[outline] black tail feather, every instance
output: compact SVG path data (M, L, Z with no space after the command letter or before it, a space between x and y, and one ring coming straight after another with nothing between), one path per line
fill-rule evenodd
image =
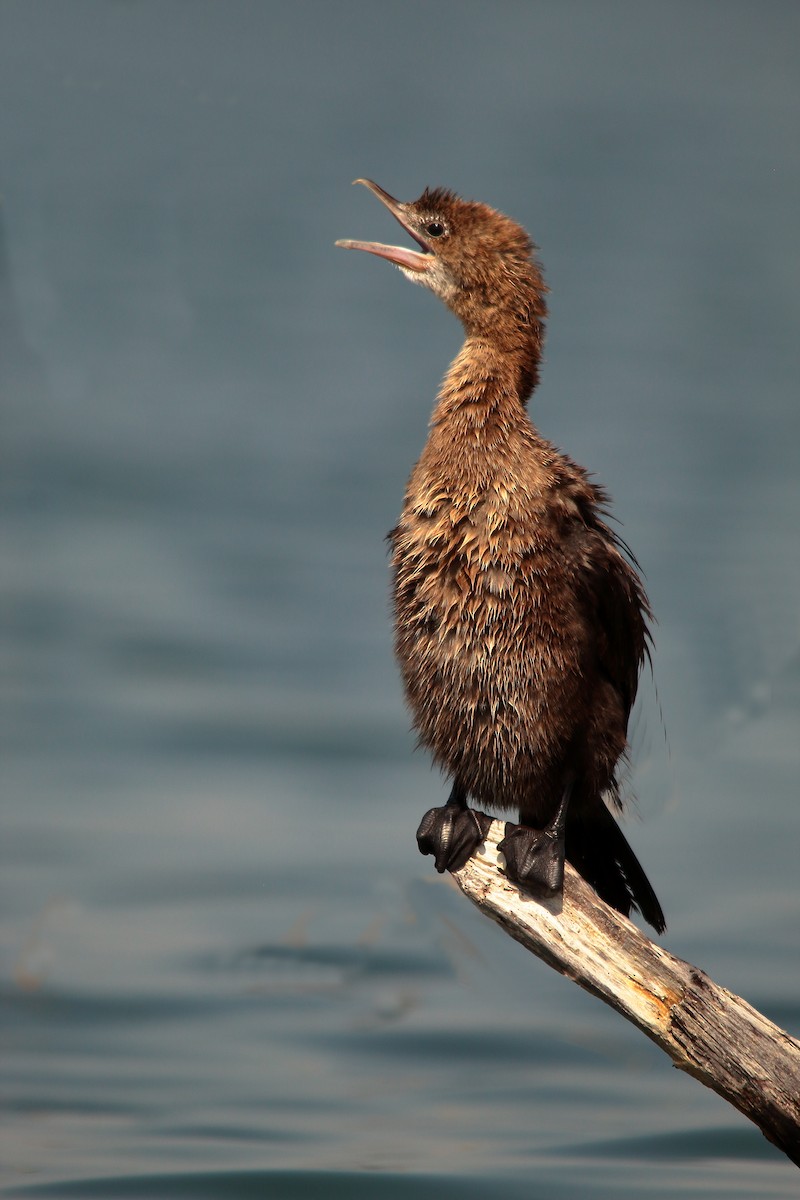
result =
M644 871L616 821L603 802L598 800L588 813L585 807L571 819L568 813L566 831L566 858L608 904L627 917L634 907L659 934L665 931L666 923L660 904Z

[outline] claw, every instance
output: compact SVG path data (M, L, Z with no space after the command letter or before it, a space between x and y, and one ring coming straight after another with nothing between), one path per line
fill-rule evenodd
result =
M574 779L568 779L555 813L544 829L536 829L523 824L515 825L507 824L504 839L497 846L506 859L506 874L511 880L519 883L539 896L550 897L563 892L566 814L573 791Z
M506 837L497 846L506 859L506 874L513 881L518 882L538 895L552 896L562 892L564 873L564 838L550 829L536 830L520 825L506 825Z
M485 814L466 808L459 808L453 805L429 809L423 817L417 832L417 839L420 852L425 855L433 855L437 872L442 873L446 870L456 871L462 868L485 839L492 822Z

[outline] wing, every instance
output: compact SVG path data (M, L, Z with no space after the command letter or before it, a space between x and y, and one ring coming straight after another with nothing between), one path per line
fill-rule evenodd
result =
M596 528L589 531L591 569L587 576L590 598L596 617L598 632L598 659L602 672L618 691L623 701L627 721L636 697L640 672L645 659L649 660L651 637L648 625L652 615L642 582L624 544L604 522L598 521Z
M635 559L630 550L604 519L608 499L602 490L583 478L571 497L578 510L567 539L569 556L573 559L576 589L594 633L596 660L600 672L614 687L622 701L626 725L636 697L641 666L650 656L651 635L648 628L652 614Z

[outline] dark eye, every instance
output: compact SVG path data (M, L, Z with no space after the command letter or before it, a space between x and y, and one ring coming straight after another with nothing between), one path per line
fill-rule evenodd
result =
M428 235L434 238L441 237L445 231L444 227L440 222L433 221L426 225L426 231Z

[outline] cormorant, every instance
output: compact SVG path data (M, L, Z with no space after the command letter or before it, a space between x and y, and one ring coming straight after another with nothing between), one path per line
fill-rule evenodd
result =
M491 819L468 806L468 798L489 809L519 812L519 825L507 825L502 847L508 876L542 897L560 894L566 857L608 904L627 915L634 906L659 933L666 924L654 891L604 799L620 807L617 770L627 751L627 727L649 641L647 597L626 548L606 522L607 495L579 466L540 435L525 406L539 375L547 292L530 237L516 222L483 204L465 201L445 189L426 190L416 202L400 203L371 180L359 180L382 202L416 243L419 249L348 240L336 244L369 252L396 264L408 279L432 289L462 322L466 337L440 388L424 450L410 477L399 522L391 533L396 653L419 738L453 782L448 804L426 812L417 834L420 851L434 855L437 871L460 869L484 838Z

